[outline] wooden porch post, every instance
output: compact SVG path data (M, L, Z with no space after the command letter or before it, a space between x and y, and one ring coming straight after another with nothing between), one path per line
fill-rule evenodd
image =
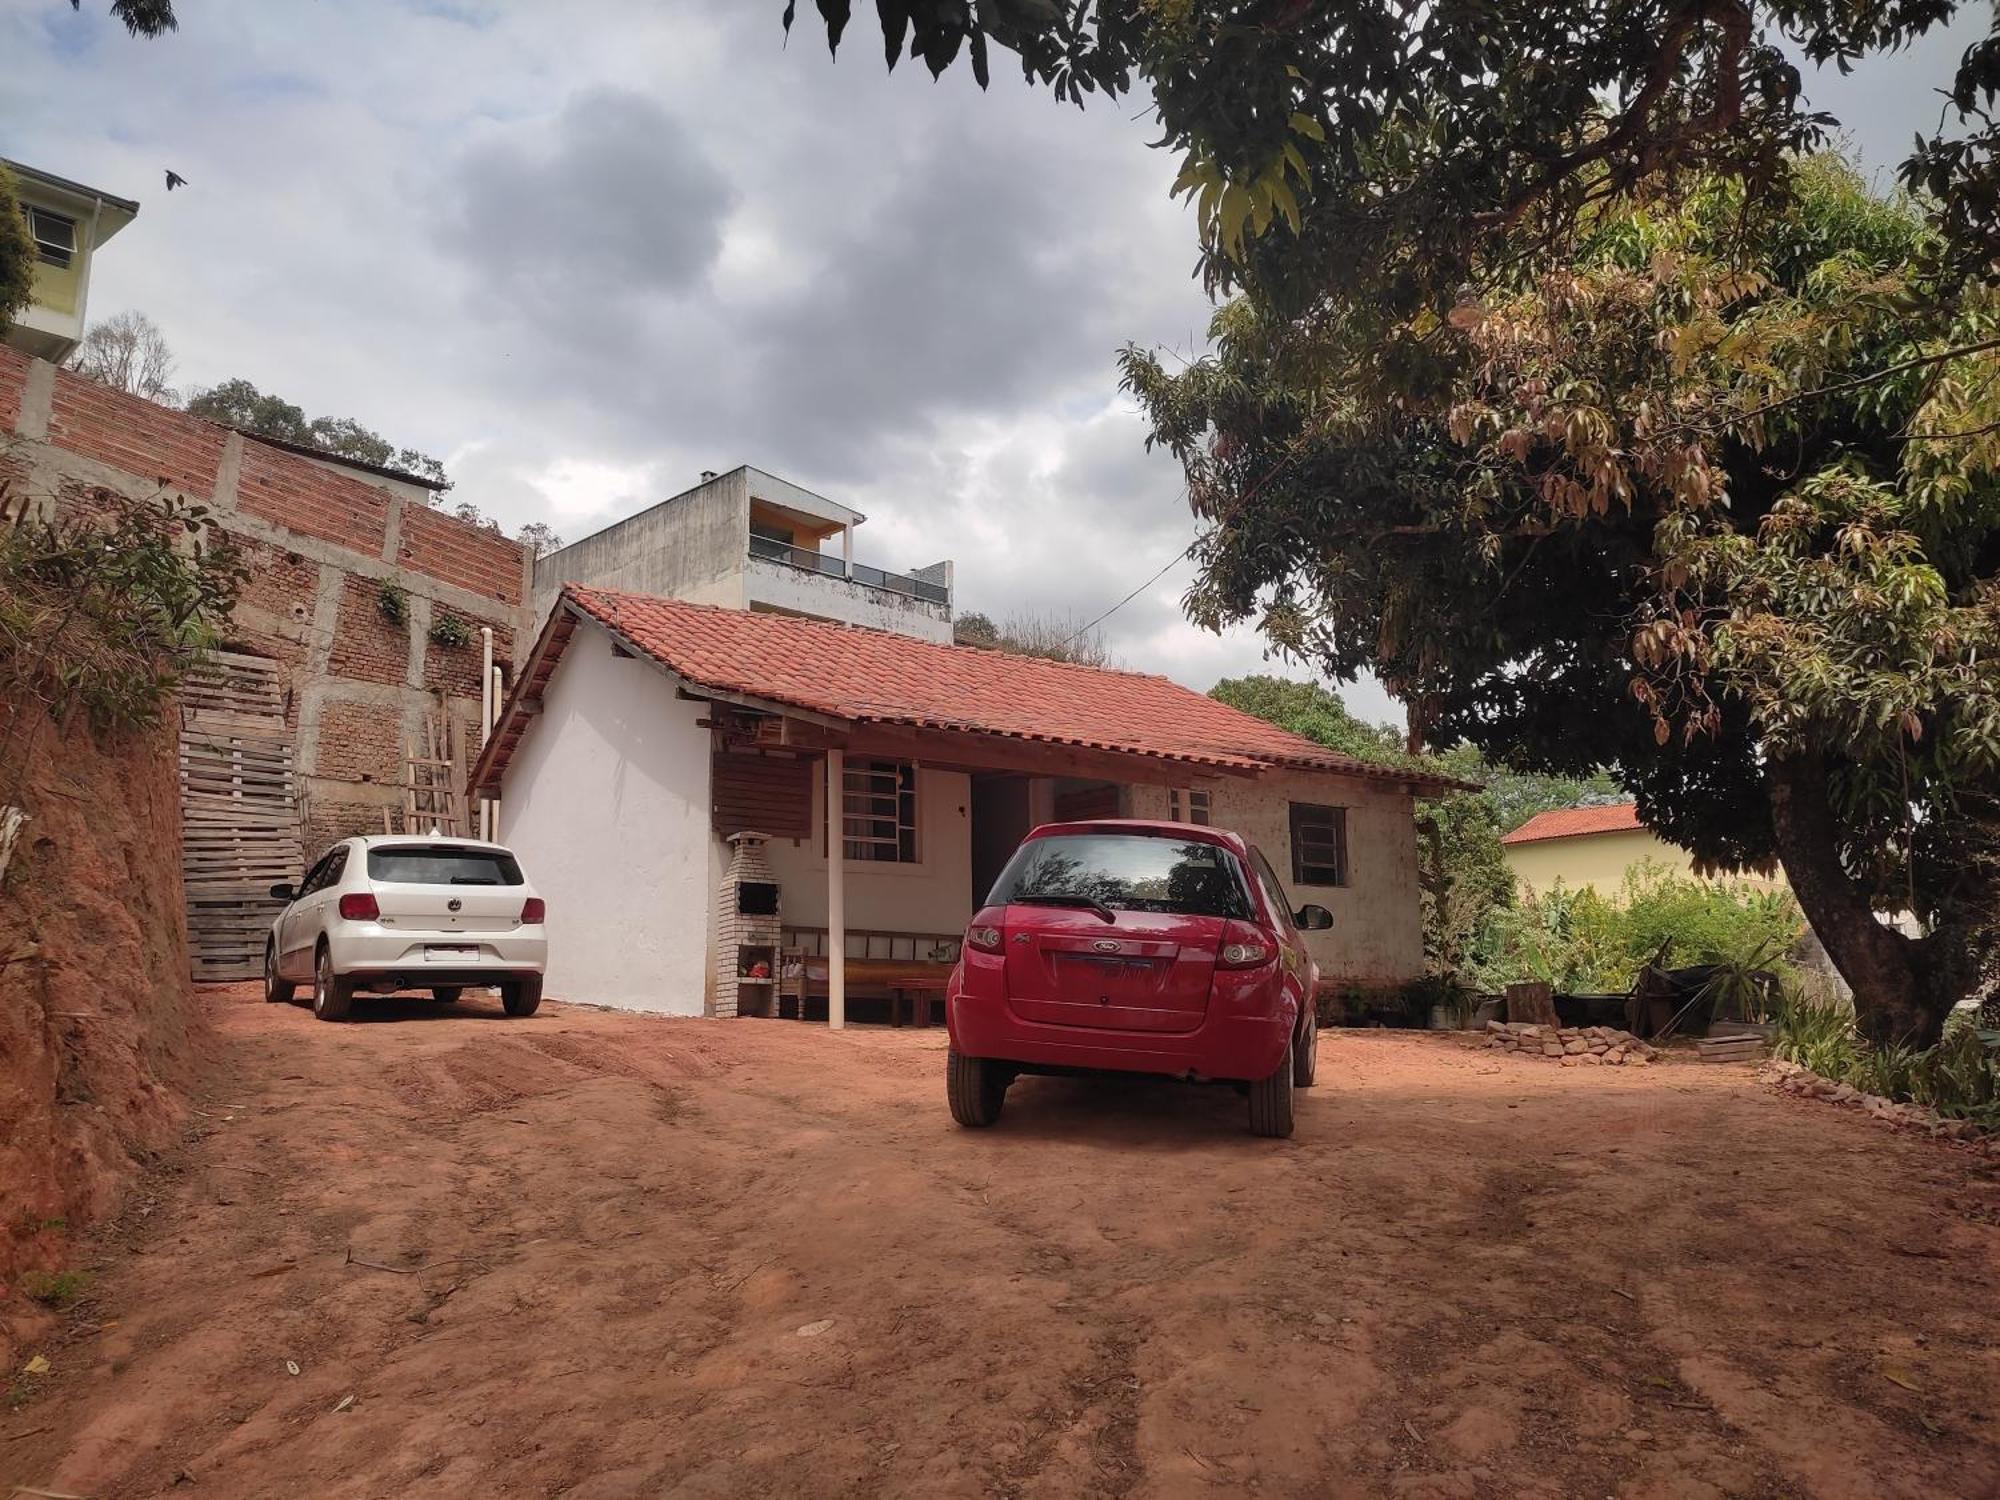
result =
M826 755L826 777L828 941L828 1021L830 1029L844 1029L845 914L844 909L844 754L840 748L830 748Z

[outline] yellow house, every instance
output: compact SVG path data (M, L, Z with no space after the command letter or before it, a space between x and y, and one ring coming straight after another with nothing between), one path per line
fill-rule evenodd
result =
M4 341L30 355L58 363L67 358L83 337L91 264L95 250L137 216L139 204L13 161L0 161L15 180L20 207L35 248L36 265L30 303L6 330Z
M1538 814L1502 838L1503 855L1524 893L1541 893L1559 881L1570 890L1593 886L1601 896L1616 898L1629 871L1649 861L1679 876L1695 873L1690 853L1659 838L1639 819L1634 802L1623 803L1554 810ZM1762 886L1780 886L1783 880L1748 872L1730 877Z

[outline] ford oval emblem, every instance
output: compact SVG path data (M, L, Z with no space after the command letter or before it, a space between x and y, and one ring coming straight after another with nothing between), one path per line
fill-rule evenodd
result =
M462 900L458 898L450 898L447 903L447 909L454 913L459 912L462 908Z
M1117 941L1105 939L1093 941L1093 951L1104 954L1115 954L1122 951L1122 945Z

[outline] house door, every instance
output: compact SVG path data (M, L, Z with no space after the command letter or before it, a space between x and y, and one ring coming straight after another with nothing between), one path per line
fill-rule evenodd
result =
M970 820L972 891L975 906L980 906L1031 825L1028 777L1002 774L974 774L971 778Z

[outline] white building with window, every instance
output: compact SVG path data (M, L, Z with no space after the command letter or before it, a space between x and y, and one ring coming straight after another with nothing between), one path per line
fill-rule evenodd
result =
M549 992L556 997L685 1015L924 1013L941 989L965 927L1024 833L1042 822L1131 817L1224 825L1245 834L1287 882L1291 902L1326 905L1335 926L1306 935L1326 986L1382 989L1423 972L1415 803L1454 784L1351 759L1159 677L1043 661L818 620L565 585L471 776L475 792L500 799L500 830L548 902Z
M5 342L32 356L59 363L73 352L84 333L92 262L97 249L138 215L139 204L16 162L0 161L14 180L19 203L35 248L36 261L31 300L5 332Z

